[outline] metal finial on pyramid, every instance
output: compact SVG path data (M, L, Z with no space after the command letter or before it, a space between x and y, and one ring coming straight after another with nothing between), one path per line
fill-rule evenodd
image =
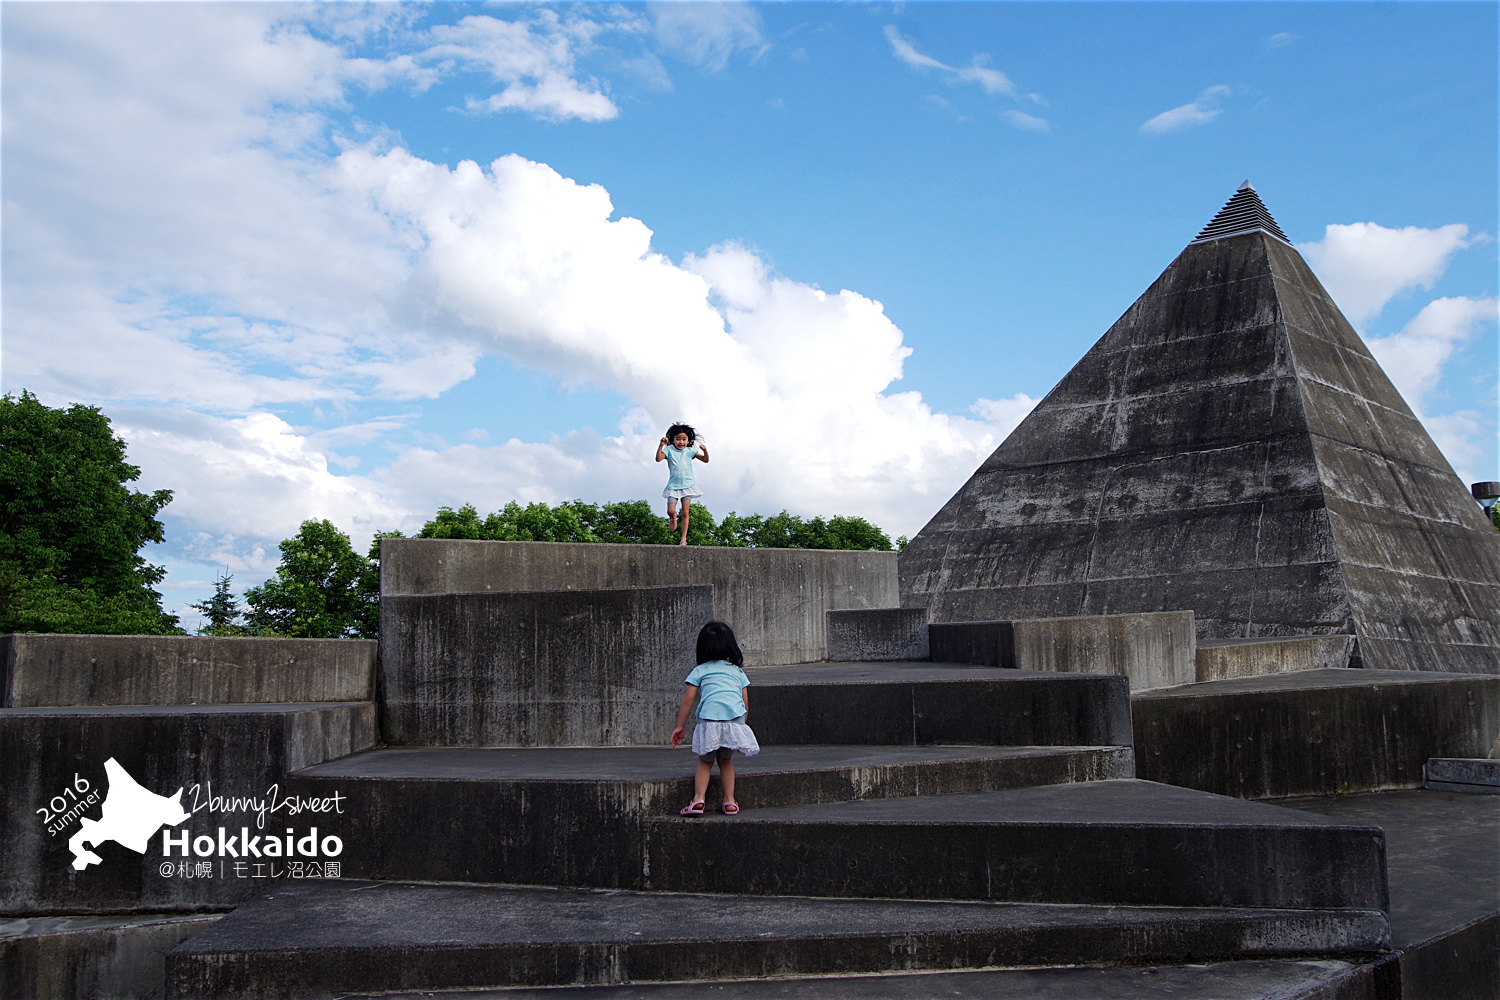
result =
M1248 178L1190 245L1258 231L1262 231L1290 245L1290 241L1281 230L1259 197Z

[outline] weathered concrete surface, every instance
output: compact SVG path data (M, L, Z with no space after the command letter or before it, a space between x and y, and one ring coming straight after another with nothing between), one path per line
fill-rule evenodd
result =
M165 995L165 955L184 940L204 930L220 918L218 914L189 915L162 915L131 917L38 917L0 921L0 995L11 1000L62 1000L67 997L94 1000L158 1000Z
M732 625L748 664L813 662L824 659L827 644L825 611L832 610L899 607L895 554L891 552L450 540L388 539L381 541L382 595L605 589L651 586L713 585L716 617Z
M659 818L650 825L650 887L672 891L1130 905L1385 909L1386 902L1383 835L1378 827L1333 822L1301 812L1137 780L1113 780L1003 791L746 811L737 817Z
M1292 637L1267 637L1245 640L1207 640L1198 642L1196 656L1196 681L1203 682L1315 669L1357 667L1362 665L1358 657L1358 641L1354 635L1329 635Z
M800 978L778 978L677 983L641 983L625 985L423 993L424 1000L770 1000L933 1000L936 996L956 1000L1401 1000L1399 976L1394 957L1361 962L1330 960L1257 960L1148 966L992 969L953 972ZM347 994L340 1000L378 1000L375 994Z
M1500 798L1419 790L1289 801L1284 804L1343 822L1377 823L1386 833L1392 943L1399 953L1401 1000L1462 1000L1500 997Z
M856 744L1080 746L1131 745L1129 686L1124 677L1049 673L925 662L919 663L822 664L751 668L748 721L763 746L783 744Z
M578 591L472 593L383 597L381 610L382 736L391 745L452 746L617 746L658 743L668 738L674 726L685 678L693 668L698 631L715 613L712 587L697 586Z
M1430 757L1481 757L1500 730L1500 677L1428 672L1326 669L1213 682L1135 696L1133 703L1138 773L1142 778L1248 798L1276 798L1421 786L1423 767Z
M1486 794L1500 794L1500 760L1481 759L1433 758L1424 765L1424 778L1423 787L1429 790Z
M1375 668L1500 673L1500 538L1297 251L1262 232L1188 246L900 554L901 605L928 608L933 622L1018 619L1192 608L1201 638L1357 633L1364 664Z
M267 826L274 833L293 827L300 838L313 826L343 839L350 854L364 848L359 832L341 825L346 805L332 811L290 813L284 781L287 772L371 746L375 741L375 709L370 702L248 706L138 706L0 709L0 844L4 845L4 863L0 865L0 915L155 913L229 908L265 886L269 879L218 871L211 879L160 875L163 834L215 837L221 825L234 837L243 826L260 834L259 809L230 799L257 798L267 804ZM182 788L181 808L190 818L152 833L143 856L111 840L90 848L101 861L75 871L69 841L85 818L99 820L110 788L104 764L112 758L146 791L170 798ZM100 795L84 809L70 808L70 787ZM70 819L49 823L37 810L49 808L57 796Z
M827 611L827 660L834 662L919 661L930 658L926 609L893 609Z
M641 887L644 819L673 814L690 800L694 759L688 750L659 747L601 748L382 748L306 768L287 782L288 787L310 797L342 790L349 798L344 822L360 832L361 851L346 858L345 878ZM737 797L747 811L778 806L989 790L1123 777L1134 773L1127 747L930 747L777 745L737 762ZM707 795L713 809L722 801L716 778Z
M288 703L373 700L377 643L372 640L307 639L242 637L15 634L0 636L0 689L4 689L0 707Z
M169 959L170 996L178 998L326 997L373 989L419 990L693 980L796 974L810 975L1002 965L1037 965L1158 961L1223 955L1346 954L1381 947L1387 935L1383 914L1359 911L1337 914L1256 910L1246 911L967 904L937 902L700 896L397 883L300 888L253 901L172 953Z
M1192 683L1196 679L1194 615L1190 610L1157 613L984 622L955 622L928 626L933 660L1059 672L1121 675L1129 678L1132 690L1146 690Z

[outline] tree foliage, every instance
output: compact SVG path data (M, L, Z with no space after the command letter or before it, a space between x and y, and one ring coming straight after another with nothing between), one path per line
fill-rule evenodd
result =
M457 509L442 507L417 537L501 540L675 544L679 537L644 499L596 505L577 500L551 506L536 502L523 507L513 500L500 510L482 518L471 503ZM806 520L785 511L773 516L728 514L718 522L704 504L692 503L688 538L689 544L717 546L892 550L891 540L883 531L862 518L842 516Z
M232 575L226 572L216 579L214 594L204 602L194 603L188 606L204 614L207 623L199 629L199 635L228 636L246 635L246 629L239 622L242 613L238 599L231 591Z
M125 462L125 443L113 435L109 421L98 408L76 405L56 410L42 404L26 390L18 397L0 396L0 632L20 631L107 634L180 634L176 617L165 613L154 587L166 572L138 555L147 543L163 541L163 527L155 515L172 500L172 491L137 492L125 485L139 478L139 468Z
M358 555L347 536L327 520L304 520L297 535L280 543L281 561L274 575L264 583L245 592L247 634L316 638L375 638L378 634L379 564Z

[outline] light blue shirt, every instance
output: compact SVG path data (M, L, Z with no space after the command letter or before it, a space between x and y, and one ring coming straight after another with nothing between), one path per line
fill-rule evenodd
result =
M698 686L700 690L696 717L705 721L729 721L746 714L748 710L740 693L750 682L741 668L727 661L717 660L698 664L685 680L685 684Z
M671 473L667 489L687 489L695 485L695 477L692 465L698 446L694 444L685 449L679 449L672 445L664 447L663 452Z

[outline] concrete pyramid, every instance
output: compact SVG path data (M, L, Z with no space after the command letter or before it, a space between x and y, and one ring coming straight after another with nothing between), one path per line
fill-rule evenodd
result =
M1076 365L911 542L899 558L902 604L928 608L931 621L991 620L1194 609L1201 639L1353 632L1365 667L1500 673L1500 538L1399 394L1247 181L1218 215Z

